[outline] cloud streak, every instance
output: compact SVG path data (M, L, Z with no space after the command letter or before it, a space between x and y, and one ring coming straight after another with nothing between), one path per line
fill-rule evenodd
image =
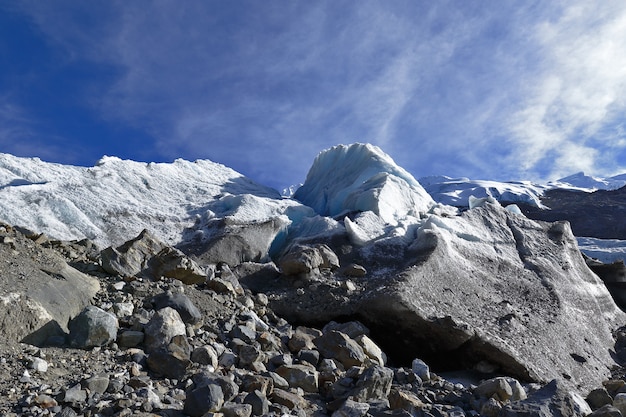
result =
M461 175L499 179L551 179L583 169L597 175L626 169L620 155L626 153L623 132L626 79L626 53L620 44L626 37L626 5L614 0L591 5L586 2L516 3L508 1L474 4L451 2L358 2L271 3L177 2L162 0L151 2L107 2L96 10L73 2L52 7L40 2L23 3L23 10L67 62L89 61L112 69L114 77L86 80L103 93L83 100L106 122L126 125L151 136L155 157L209 158L229 165L270 185L303 179L313 158L322 149L339 143L366 141L379 145L416 176L434 174Z

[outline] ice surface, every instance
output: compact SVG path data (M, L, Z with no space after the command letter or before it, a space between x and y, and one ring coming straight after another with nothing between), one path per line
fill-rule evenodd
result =
M304 185L295 192L294 198L313 208L321 215L336 217L355 211L372 211L389 223L394 223L407 216L419 216L419 212L427 212L435 203L414 177L398 165L376 145L358 144L336 146L321 153L317 156L308 174Z
M620 260L626 260L626 241L613 239L602 239L587 237L577 237L578 245L581 251L590 257L595 258L605 263L611 263Z
M256 216L247 195L265 201L256 217L266 217L284 209L275 206L294 206L296 202L281 199L277 191L254 182L228 167L206 160L192 162L178 159L172 163L144 163L124 160L114 157L104 157L93 167L79 167L44 162L37 158L20 158L6 154L0 154L0 221L45 233L54 238L66 240L92 238L99 246L118 245L135 236L146 227L168 243L177 243L184 229L193 225L198 214L206 211L211 203L222 202L221 210L231 209L231 214L249 218ZM227 202L234 195L239 196L239 208L236 201Z
M431 176L419 178L419 181L433 198L437 202L458 207L469 207L469 197L483 198L492 197L501 202L516 203L521 202L538 207L543 207L540 199L545 190L549 189L550 187L525 181L509 182L503 182L480 180L471 180L467 178L453 178L445 176Z

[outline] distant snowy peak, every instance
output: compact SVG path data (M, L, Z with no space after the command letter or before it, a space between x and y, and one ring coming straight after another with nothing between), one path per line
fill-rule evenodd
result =
M408 216L419 216L419 212L427 212L435 203L431 197L415 178L404 169L395 164L392 158L375 145L356 143L349 145L339 145L321 152L316 158L308 174L305 183L294 193L294 198L311 207L318 213L325 216L337 217L352 212L371 211L390 224Z
M626 174L623 174L607 178L600 178L587 175L583 172L580 172L563 178L548 184L553 186L553 188L566 188L571 187L583 189L586 191L605 190L614 190L623 187L626 183Z
M477 198L483 198L492 197L499 201L509 203L524 203L539 207L543 207L540 199L543 194L549 187L542 185L532 183L528 181L506 182L502 182L482 180L471 180L467 178L453 178L445 176L429 176L420 178L419 181L434 200L442 204L450 205L458 207L468 207L470 195Z

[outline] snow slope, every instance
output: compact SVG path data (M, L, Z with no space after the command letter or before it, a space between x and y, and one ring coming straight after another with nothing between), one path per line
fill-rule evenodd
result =
M118 245L135 236L144 228L150 229L166 242L173 244L180 241L184 229L193 226L199 216L206 216L209 204L213 212L208 215L225 216L232 212L240 216L261 218L285 211L285 207L297 204L281 198L277 191L253 182L230 168L207 160L194 161L177 160L172 163L142 163L104 156L94 167L77 167L44 162L37 158L20 158L0 153L0 220L63 240L90 238L100 246ZM235 201L228 196L251 194L267 204L251 208L248 200Z
M614 190L623 187L626 183L626 174L623 174L607 178L601 178L587 175L583 172L578 172L578 173L562 178L554 182L549 183L550 188L567 188L572 187L586 191L605 190Z
M499 201L511 203L523 202L538 207L543 207L540 198L544 191L550 187L525 181L511 182L502 182L483 180L471 180L468 178L453 178L445 176L429 176L420 178L419 181L428 193L439 203L459 207L469 207L469 196L480 198L492 197Z

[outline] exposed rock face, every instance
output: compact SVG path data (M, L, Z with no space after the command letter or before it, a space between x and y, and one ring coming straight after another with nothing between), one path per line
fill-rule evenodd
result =
M0 231L0 259L7 261L0 263L0 332L2 339L11 342L22 341L36 345L44 344L51 336L62 336L68 332L67 324L71 318L75 316L89 303L100 287L97 280L78 271L70 266L57 254L34 243L8 226L2 225Z
M497 205L487 204L456 217L431 216L419 229L415 239L406 252L381 267L396 270L380 276L368 275L367 288L349 298L332 291L324 292L309 290L310 295L302 297L290 288L271 297L273 309L304 322L326 321L345 315L357 317L375 331L393 337L393 343L385 347L395 355L409 354L428 357L436 366L446 365L435 358L444 358L448 366L470 367L487 362L504 372L522 379L546 382L558 377L570 385L586 388L606 378L613 360L610 355L614 342L610 331L625 318L600 280L586 266L567 223L541 223L510 213Z
M530 218L547 221L553 221L566 220L570 222L572 230L576 236L583 236L607 239L626 239L626 225L623 221L623 214L626 203L626 186L616 190L600 190L590 193L581 191L559 190L547 190L542 198L542 202L550 210L542 210L537 207L524 205L521 210Z

